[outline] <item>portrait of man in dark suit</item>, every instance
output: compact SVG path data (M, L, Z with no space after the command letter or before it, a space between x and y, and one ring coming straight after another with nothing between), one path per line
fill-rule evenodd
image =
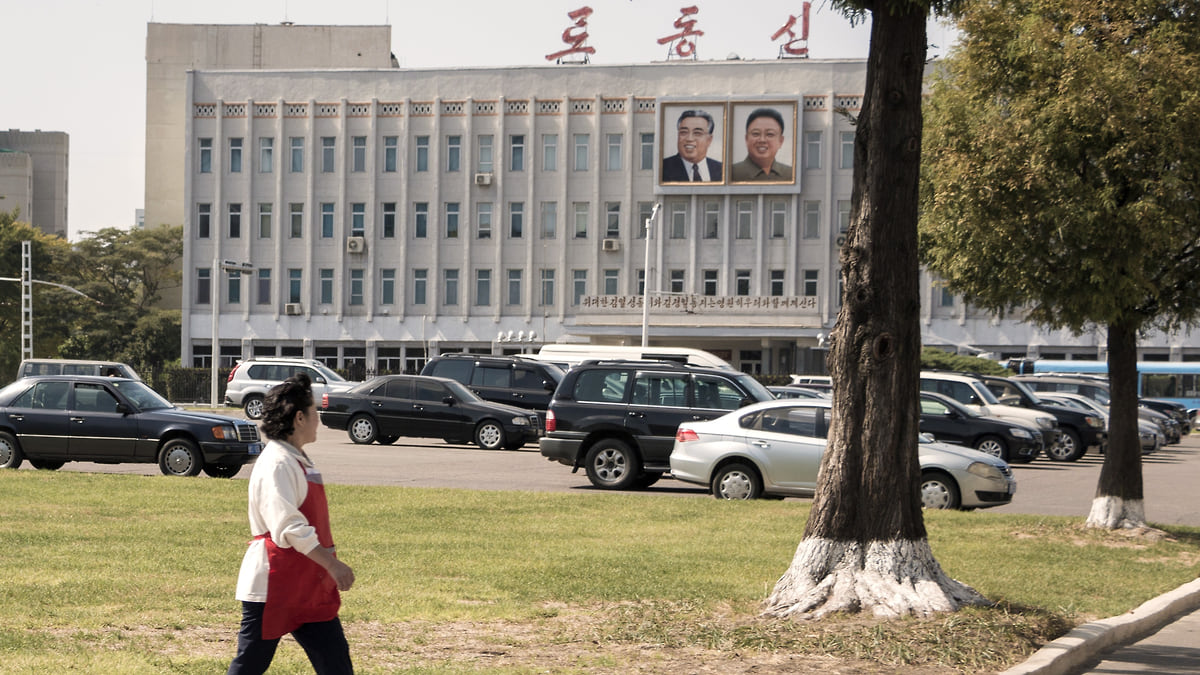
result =
M677 140L677 154L666 157L662 160L661 182L691 182L718 183L723 181L723 167L721 161L707 157L708 150L713 141L715 125L715 120L709 112L699 109L687 109L680 114L676 122Z
M745 129L745 141L746 157L741 161L734 163L731 170L731 182L793 182L793 169L778 156L782 148L790 156L790 146L786 144L785 125L785 117L774 107L757 107L747 115Z

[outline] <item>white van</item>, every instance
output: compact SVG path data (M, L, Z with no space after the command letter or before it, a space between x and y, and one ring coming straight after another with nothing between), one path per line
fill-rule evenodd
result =
M543 346L537 354L522 355L530 358L555 363L566 370L587 360L600 359L608 359L673 361L692 365L730 370L735 370L729 363L709 352L694 348L662 346L650 346L646 347L584 344L548 344Z
M118 362L64 359L26 359L21 362L18 369L17 378L31 377L45 375L58 375L67 374L123 377L137 380L141 380L140 376L128 365Z

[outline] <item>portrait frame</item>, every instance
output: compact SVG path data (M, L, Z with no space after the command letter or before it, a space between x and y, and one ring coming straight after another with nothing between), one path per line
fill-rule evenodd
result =
M797 152L798 122L798 106L795 100L766 100L737 101L730 104L729 117L728 146L725 156L728 160L727 182L732 185L796 185L798 172ZM759 109L776 112L783 123L783 139L774 156L771 173L782 171L782 175L775 176L762 172L760 167L752 163L746 139L748 118ZM764 123L758 120L771 120L775 116L768 114L758 114L756 120L757 126Z
M662 102L658 110L658 133L657 184L689 190L722 186L727 183L727 101L705 99L701 100L675 100ZM699 182L690 181L682 175L682 164L679 160L680 153L678 127L681 115L690 111L701 111L711 116L713 120L712 136L705 155L706 160L713 160L719 164L720 178ZM709 166L710 178L715 169Z

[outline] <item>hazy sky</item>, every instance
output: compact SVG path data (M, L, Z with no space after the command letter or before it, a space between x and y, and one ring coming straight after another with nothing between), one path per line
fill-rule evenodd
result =
M773 59L785 39L772 42L771 36L801 11L802 1L760 0L750 3L725 0L223 0L0 0L0 25L4 26L4 56L0 70L0 129L63 131L69 135L69 237L76 241L82 232L131 225L144 197L145 47L146 23L272 24L287 21L300 24L392 25L392 51L403 67L457 67L549 64L545 56L565 48L561 34L573 24L567 13L587 5L594 11L586 20L593 64L642 63L666 60L669 48L656 40L678 32L674 25L684 7L697 6L694 29L705 33L695 38L699 60L718 60L734 53L744 59ZM808 46L811 58L864 58L869 43L869 24L851 28L849 21L821 0L812 5ZM945 52L948 30L932 26L930 56Z

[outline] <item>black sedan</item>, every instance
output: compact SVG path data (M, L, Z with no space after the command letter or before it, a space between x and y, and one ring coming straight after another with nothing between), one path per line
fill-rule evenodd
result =
M18 468L25 458L37 469L55 470L72 460L105 463L158 463L163 475L194 476L202 471L213 477L231 477L260 454L262 448L257 427L245 421L224 416L186 411L175 407L142 381L124 378L64 375L20 379L0 389L0 468Z
M1000 458L1008 462L1028 462L1033 460L1043 448L1043 437L1040 430L1007 420L983 416L948 397L931 392L920 392L920 431L932 435L936 440L963 445Z
M441 438L450 443L474 442L482 449L518 449L528 442L536 442L541 432L537 414L526 409L485 401L457 381L446 378L410 375L378 376L348 391L323 394L319 413L322 423L327 427L346 431L353 442L361 444L376 442L389 445L402 437Z

